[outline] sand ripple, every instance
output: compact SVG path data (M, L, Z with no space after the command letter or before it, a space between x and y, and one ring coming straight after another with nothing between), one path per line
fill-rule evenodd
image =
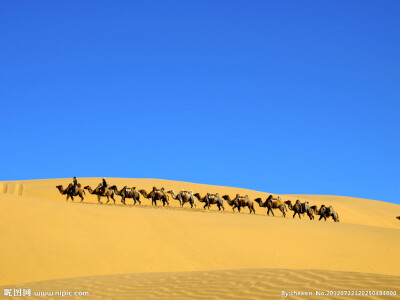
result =
M7 286L0 288L29 288L33 291L56 291L60 290L79 291L88 291L90 296L81 298L90 299L267 299L282 299L281 291L313 292L314 296L316 291L345 291L349 290L364 291L379 291L396 290L399 295L400 276L393 276L359 273L316 270L259 269L250 269L248 270L233 270L184 272L147 273L124 274L84 277L46 281ZM361 297L327 296L322 299L346 299L350 298L361 299L398 298L390 297L365 296ZM318 297L288 296L287 299L309 299ZM37 299L49 299L49 297L33 297Z

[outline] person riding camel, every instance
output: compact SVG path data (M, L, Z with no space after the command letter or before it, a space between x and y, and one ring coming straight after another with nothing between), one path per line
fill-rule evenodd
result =
M108 189L108 185L104 177L102 180L102 181L100 189L100 194L103 194L105 191L107 187Z
M76 177L73 177L73 186L71 188L72 193L75 193L76 189L78 185L78 183Z

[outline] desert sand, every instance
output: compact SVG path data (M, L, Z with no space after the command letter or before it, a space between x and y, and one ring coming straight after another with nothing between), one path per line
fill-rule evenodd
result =
M311 220L306 217L293 219L291 210L284 219L279 210L275 210L275 216L266 216L267 209L255 205L256 215L250 215L248 208L234 214L231 207L224 201L225 211L219 212L216 206L206 211L200 202L194 210L187 204L181 209L176 201L170 198L170 207L151 206L151 200L141 197L142 205L133 206L133 199L127 199L127 206L122 205L120 196L115 196L116 204L99 205L96 196L88 193L82 203L76 198L74 203L65 200L66 196L59 193L55 186L61 183L65 187L72 179L41 180L0 182L0 279L1 297L3 288L29 287L33 290L74 290L89 291L89 298L141 299L146 298L201 298L205 299L282 298L281 291L292 291L365 290L369 291L392 290L400 294L400 221L394 218L400 214L400 206L379 201L336 196L298 195L279 195L284 200L310 201L310 205L332 205L339 214L340 222ZM135 179L107 178L108 184L115 184L120 188L125 185L149 191L152 186L174 189L177 193L181 188L203 194L207 192L234 195L238 193L254 198L261 197L265 200L269 194L250 190L155 179ZM96 187L101 178L77 178L81 184ZM292 295L287 298L298 299L305 297Z

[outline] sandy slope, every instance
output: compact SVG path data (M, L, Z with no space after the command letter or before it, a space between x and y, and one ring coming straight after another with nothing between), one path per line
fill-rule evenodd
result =
M232 213L232 209L225 203L225 212L218 212L216 208L205 212L199 204L197 209L179 208L177 202L172 199L170 207L151 207L149 199L142 199L142 206L132 207L132 200L128 200L128 206L121 205L120 197L116 195L117 205L98 205L96 197L88 194L83 203L66 202L64 197L54 188L58 184L67 184L70 179L0 182L0 219L0 286L46 280L115 274L115 282L125 277L118 275L145 272L187 272L213 270L227 270L254 269L254 272L269 272L262 269L321 270L329 276L333 271L371 273L396 276L400 276L400 222L394 218L400 214L400 205L370 200L332 196L280 195L284 199L308 199L311 204L322 204L333 205L340 215L341 223L293 219L289 216L285 220L279 211L275 211L275 217L265 217L266 209L256 206L256 215L249 215L247 208L241 213ZM216 192L233 196L237 193L247 194L252 198L261 196L264 200L268 194L241 189L150 179L108 179L110 184L134 186L149 190L153 185L177 191L183 188L202 193ZM89 184L94 188L100 178L85 178L80 180L84 185ZM374 282L378 285L379 280L366 280L365 287L372 287ZM396 281L400 277L392 277L388 282ZM302 276L311 276L310 270Z

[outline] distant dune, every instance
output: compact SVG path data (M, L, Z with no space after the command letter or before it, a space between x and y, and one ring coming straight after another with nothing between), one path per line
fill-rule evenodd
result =
M86 197L82 203L67 202L54 186L62 184L65 188L71 179L52 179L11 182L0 182L0 286L30 286L40 288L59 288L66 287L89 290L92 296L110 297L112 287L120 298L163 298L210 298L228 298L229 293L240 298L260 298L264 296L279 297L282 290L321 288L398 289L400 285L400 221L395 218L400 215L400 205L371 200L334 196L300 195L279 195L284 200L309 201L311 205L332 205L339 214L341 222L310 220L306 217L293 219L291 210L284 219L279 211L275 210L275 217L266 216L266 209L255 205L256 215L250 215L247 207L237 214L225 202L225 211L220 213L215 206L206 212L200 202L194 210L187 204L181 209L177 201L170 199L170 207L152 206L150 200L142 198L142 206L133 206L132 199L127 199L127 206L122 205L120 196L116 196L117 204L97 205L97 197L86 192ZM135 179L107 178L108 184L115 184L120 188L125 185L149 190L154 186L178 191L182 188L203 194L207 192L234 195L238 193L254 198L261 197L265 200L269 193L233 188L154 179ZM96 187L101 178L79 178L79 183Z

